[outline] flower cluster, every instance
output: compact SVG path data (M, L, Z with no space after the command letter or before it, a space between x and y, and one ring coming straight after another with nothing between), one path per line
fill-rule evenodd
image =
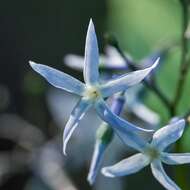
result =
M97 136L92 160L88 177L89 184L93 184L101 165L105 151L111 141L114 134L118 135L125 144L140 152L142 152L124 160L113 166L103 168L102 172L105 176L112 177L127 175L134 173L140 170L150 163L153 174L160 183L167 189L180 189L165 173L162 166L161 161L168 164L181 164L190 162L190 154L172 154L164 152L166 147L180 138L183 132L185 125L184 119L177 119L154 133L153 127L158 126L159 122L159 116L144 105L139 98L139 90L136 91L132 90L133 93L128 93L128 89L146 79L153 70L158 65L159 59L157 55L149 59L145 59L136 71L128 72L128 65L117 52L113 47L108 47L106 56L102 56L99 60L99 53L96 35L92 20L90 20L87 33L85 48L85 58L74 55L69 55L65 58L66 64L77 69L83 69L84 83L65 73L45 65L35 63L30 61L31 67L48 81L52 85L57 88L62 89L79 96L80 98L77 104L72 111L64 130L63 139L63 152L66 156L66 150L67 144L72 134L85 114L92 106L95 109L99 117L103 120L97 132ZM147 129L139 127L123 119L119 116L126 106L128 110L147 123L151 128ZM122 70L123 74L114 76L109 74L100 76L98 67L100 61L100 68ZM149 136L146 141L143 136ZM153 133L152 142L149 141ZM131 57L128 62L132 62Z

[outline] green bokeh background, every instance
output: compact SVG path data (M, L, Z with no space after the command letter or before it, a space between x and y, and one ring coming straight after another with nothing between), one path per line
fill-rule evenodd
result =
M174 44L168 53L162 64L161 69L157 72L156 76L158 84L162 90L171 101L173 99L179 74L180 58L181 55L179 43L181 38L182 22L182 9L178 0L109 0L108 17L108 31L112 32L117 38L122 48L130 54L136 61L140 60L149 55L153 52L169 45ZM146 95L145 100L146 104L161 115L162 120L162 124L166 124L170 118L167 110L163 104L154 93L150 92ZM181 117L190 107L190 75L189 73L185 86L182 98L180 101L178 108L178 113ZM182 147L184 151L190 151L190 145L189 147L190 139L189 137L190 131L189 127L186 131L182 140Z
M94 22L101 52L102 52L104 43L104 33L113 33L117 38L123 50L129 53L134 59L138 61L169 44L175 44L179 42L181 38L182 15L179 0L93 0L95 1L83 0L79 1L73 0L33 0L29 1L21 0L13 1L7 0L1 2L0 11L0 62L1 66L0 75L0 85L7 89L9 96L9 100L6 106L2 107L2 90L0 87L0 114L9 113L15 114L22 118L41 130L49 141L56 134L61 134L47 106L47 93L51 86L41 77L32 70L28 63L31 60L57 68L75 77L82 79L82 73L65 66L63 62L63 57L70 53L83 55L87 27L90 18L92 17ZM156 75L157 81L159 86L169 99L173 99L179 72L180 58L180 46L174 46L168 53ZM42 181L36 177L35 180L30 168L27 168L24 174L20 171L16 174L11 176L4 184L0 184L0 190L22 190L29 179L30 189L41 190L48 189ZM152 175L149 167L136 174L122 178L122 180L128 186L122 189L150 189L159 190L164 188L152 177ZM170 118L167 110L154 93L147 91L144 102L162 117L162 124L166 124ZM80 190L90 190L95 188L90 187L86 181L86 176L88 171L88 167L84 166L85 168L81 170L76 169L74 173L70 175L72 180ZM178 115L183 115L190 107L190 73L189 75L184 90L183 96L180 102L178 110ZM190 130L188 126L180 142L180 152L190 152ZM166 168L168 174L184 189L185 184L190 182L185 178L176 177L176 167ZM7 141L0 139L1 151L10 149L7 145ZM179 173L184 173L184 167L187 171L189 166L178 166L182 169ZM126 148L121 157L129 156Z

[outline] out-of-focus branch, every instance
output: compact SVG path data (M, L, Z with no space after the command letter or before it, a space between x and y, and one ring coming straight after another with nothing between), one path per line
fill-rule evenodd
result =
M168 110L171 115L171 110L172 106L171 102L169 100L161 90L156 83L155 80L149 80L151 81L144 80L143 83L146 87L148 87L151 91L155 93L160 100L161 100ZM137 64L135 64L126 57L126 56L120 47L118 42L114 39L115 40L110 43L118 50L118 51L123 59L124 59L126 63L132 71L138 70L139 69Z
M189 60L187 55L188 53L188 40L186 34L188 27L188 16L189 18L188 9L188 0L180 0L181 5L182 9L182 28L181 45L181 61L179 77L177 84L176 91L172 105L172 115L175 115L177 110L177 107L181 98L183 91L185 83L186 80L189 67L189 64L190 60Z

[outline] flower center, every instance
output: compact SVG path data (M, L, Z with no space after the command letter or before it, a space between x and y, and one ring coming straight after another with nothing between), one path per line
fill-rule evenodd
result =
M95 100L100 97L100 93L98 89L94 87L87 87L86 91L85 92L84 96L92 100Z
M151 159L149 160L153 160L156 159L160 157L160 153L159 150L154 147L149 147L145 150L145 154Z

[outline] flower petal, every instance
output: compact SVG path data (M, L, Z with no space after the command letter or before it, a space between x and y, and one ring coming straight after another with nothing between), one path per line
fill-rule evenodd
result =
M88 28L86 39L85 52L84 75L84 79L87 84L94 84L98 82L99 76L98 66L99 62L99 53L97 40L95 30L94 25L92 21L91 19Z
M181 190L167 175L165 172L161 163L159 160L156 160L152 162L151 165L151 169L154 176L166 189L171 190Z
M100 170L100 169L104 155L105 150L107 146L104 142L103 144L101 140L97 140L95 144L93 155L91 163L89 172L88 177L88 179L87 177L89 184L90 182L90 185L94 184L95 180L99 170Z
M123 160L116 164L112 166L108 167L104 167L102 170L102 172L105 176L110 177L116 177L128 175L135 173L139 171L150 163L150 162L149 158L140 153L136 154L135 155Z
M79 55L69 54L65 56L64 59L64 63L69 67L80 71L83 70L84 66L84 58L81 56Z
M29 61L30 65L35 71L41 75L51 84L57 88L59 88L67 91L73 93L80 95L82 95L84 91L85 85L81 82L78 80L67 74L50 67L45 65L39 64L37 64L31 61Z
M158 148L158 149L163 150L172 143L173 143L179 139L182 135L185 127L185 121L184 119L180 119L180 120L175 121L164 127L163 127L156 132L154 133L153 137L152 144Z
M158 65L159 59L157 59L154 64L150 67L145 69L132 72L128 74L123 75L115 79L109 81L101 86L101 92L103 97L107 97L112 95L117 92L119 92L125 90L131 86L132 86L141 82L154 68Z
M161 157L163 162L170 165L174 165L183 164L190 163L190 153L162 153L162 157Z
M160 122L160 118L158 114L149 108L144 104L140 102L136 101L131 107L132 112L139 118L143 121L150 125L155 127L158 126L159 122Z
M145 148L147 143L140 137L138 136L140 135L136 133L141 133L139 134L145 133L152 132L152 130L149 130L138 127L124 120L115 114L111 112L107 105L106 105L104 101L98 101L100 102L96 103L95 107L99 116L111 126L119 137L128 145L140 151L141 151Z
M66 156L66 147L69 140L73 132L78 125L79 122L85 114L90 107L91 105L91 103L85 99L81 99L78 103L73 110L69 119L66 125L64 130L63 141L63 152Z

